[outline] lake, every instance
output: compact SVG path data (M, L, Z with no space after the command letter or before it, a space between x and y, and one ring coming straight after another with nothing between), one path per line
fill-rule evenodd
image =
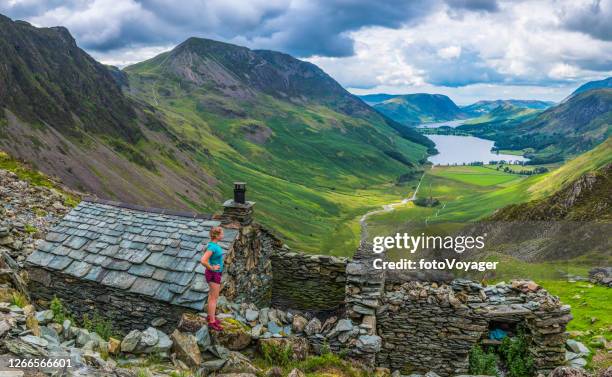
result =
M478 161L486 163L492 160L519 161L525 161L529 160L521 156L504 154L498 154L490 151L495 142L470 136L442 135L425 135L434 142L439 154L430 157L427 159L435 165L452 165L456 164L460 165Z

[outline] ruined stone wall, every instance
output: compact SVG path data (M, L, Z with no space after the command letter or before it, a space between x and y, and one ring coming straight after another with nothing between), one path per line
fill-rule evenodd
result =
M531 339L530 350L535 358L537 371L545 373L564 363L564 333L566 324L571 318L568 306L562 306L556 297L550 295L543 289L515 284L484 287L477 283L465 280L455 280L449 284L409 282L386 282L381 308L377 312L377 334L382 337L382 348L376 357L377 364L406 372L426 372L432 370L443 376L468 373L468 352L481 340L487 337L491 320L523 325Z
M272 265L271 258L275 250L279 248L281 244L279 240L257 224L249 224L241 227L233 246L226 256L225 263L227 267L224 272L222 294L232 301L254 303L261 307L270 305L272 294Z
M342 307L345 299L346 269L347 259L330 256L305 254L283 250L278 250L272 257L273 286L272 303L276 307L306 310L335 310Z
M53 297L57 296L77 319L81 319L85 313L91 320L95 313L111 321L114 328L126 333L134 329L143 330L150 326L152 321L157 318L163 318L168 322L160 328L165 332L170 332L177 326L182 312L192 311L187 308L172 305L118 289L102 285L95 282L80 279L58 272L37 267L32 267L28 269L29 277L29 289L37 301L44 300L46 308Z

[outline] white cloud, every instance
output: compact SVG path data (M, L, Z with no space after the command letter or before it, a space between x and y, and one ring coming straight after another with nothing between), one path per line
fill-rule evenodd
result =
M459 57L461 54L461 46L449 46L440 49L437 51L437 55L442 58L445 59L451 59Z

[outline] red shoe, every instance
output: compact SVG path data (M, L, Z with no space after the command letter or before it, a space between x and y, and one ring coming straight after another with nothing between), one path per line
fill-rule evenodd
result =
M208 323L208 327L213 330L216 331L220 332L223 331L223 327L219 324L219 321L214 321L216 322L210 322Z

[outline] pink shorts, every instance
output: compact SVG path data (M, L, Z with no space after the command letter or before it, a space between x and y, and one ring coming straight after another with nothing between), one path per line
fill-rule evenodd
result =
M222 272L207 270L209 269L205 270L205 278L208 283L212 283L221 284Z

